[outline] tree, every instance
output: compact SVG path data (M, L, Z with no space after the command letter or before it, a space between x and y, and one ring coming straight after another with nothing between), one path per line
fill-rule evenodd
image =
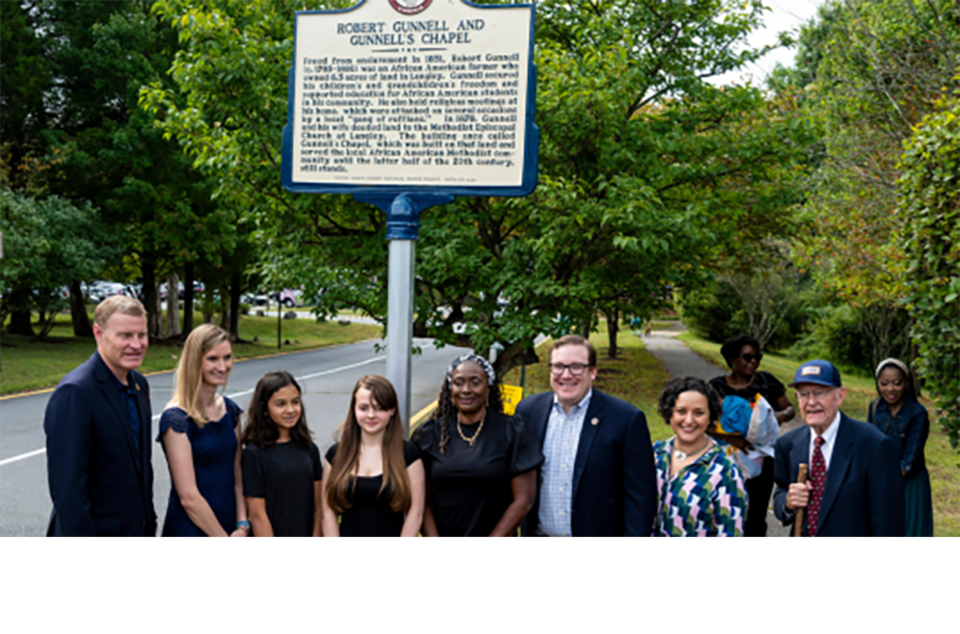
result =
M234 246L235 213L210 201L214 186L194 170L175 143L165 140L148 115L138 107L139 88L148 82L170 82L165 73L177 45L176 33L150 14L151 1L143 0L103 3L51 0L38 0L22 11L28 19L21 28L31 56L14 55L12 69L37 69L38 77L48 76L47 83L35 80L38 93L10 92L12 113L31 112L10 120L39 124L25 125L20 133L27 135L23 145L31 150L29 169L15 166L15 152L4 152L5 170L15 169L19 179L10 183L38 195L59 195L80 205L90 201L100 213L102 222L125 231L124 252L106 265L131 277L141 277L151 337L160 335L157 283L166 273L178 270L186 263L203 259L217 264ZM70 279L75 333L90 333L79 285L83 278ZM3 3L5 13L15 14L16 3ZM88 273L91 279L105 273L101 270ZM44 60L46 65L30 61L36 56Z
M539 70L538 123L542 131L540 187L524 199L467 198L423 214L415 282L415 335L471 347L484 353L496 342L504 347L495 364L499 373L536 358L532 343L538 334L562 335L572 323L591 323L597 310L651 312L661 301L665 285L693 278L699 265L714 262L734 234L747 242L789 226L780 210L791 197L784 176L796 171L797 149L806 133L803 122L784 115L792 103L767 101L755 87L712 88L704 79L727 71L759 55L756 51L735 52L762 14L760 2L641 3L603 1L538 3L536 62ZM342 196L296 196L279 188L280 134L286 119L286 84L292 49L291 17L295 9L338 8L349 2L308 3L224 0L216 8L191 0L160 0L154 10L179 31L181 46L171 67L175 90L156 82L141 95L168 135L178 140L200 168L218 179L220 196L245 212L264 254L259 270L273 286L305 284L310 295L323 291L318 313L323 318L342 308L357 307L382 321L386 316L387 249L382 212Z
M960 183L960 66L957 73L934 110L917 125L901 160L902 175L898 183L898 214L911 219L899 244L907 254L906 277L911 280L906 296L908 308L914 320L913 339L918 347L917 367L924 380L924 386L937 403L940 425L948 433L952 447L960 451Z
M822 283L855 306L893 305L902 297L909 280L905 277L906 257L896 238L905 230L908 219L896 214L896 183L902 171L898 166L904 142L911 137L913 128L932 107L960 60L960 8L954 0L915 2L911 0L830 0L821 7L818 19L802 31L799 81L806 81L804 109L819 127L822 146L818 169L810 183L810 195L801 210L801 221L808 229L796 242L799 265L819 271Z
M51 62L44 52L43 46L37 35L35 19L21 2L2 2L0 6L0 56L4 63L0 64L0 137L3 156L3 185L19 190L24 184L23 172L25 162L38 151L37 136L45 128L46 118L44 99L52 84Z
M99 216L89 203L75 207L71 202L56 196L36 199L4 189L0 194L0 224L4 237L4 256L0 263L3 280L3 319L9 311L29 314L32 309L40 314L40 337L46 336L53 327L56 314L66 306L66 287L72 280L92 277L104 267L106 261L119 252L120 236L98 222ZM33 335L32 327L28 321L25 327L12 321L9 330L11 334Z

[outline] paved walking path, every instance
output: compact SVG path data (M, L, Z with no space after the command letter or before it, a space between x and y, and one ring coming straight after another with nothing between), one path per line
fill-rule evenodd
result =
M672 378L682 376L692 376L706 380L728 372L728 368L721 368L708 361L689 348L680 340L675 337L686 330L683 326L678 323L668 329L652 331L650 336L644 337L644 342L648 351L661 361ZM767 536L788 536L788 530L782 526L772 513L772 498L768 503ZM781 432L788 431L789 427L785 426Z

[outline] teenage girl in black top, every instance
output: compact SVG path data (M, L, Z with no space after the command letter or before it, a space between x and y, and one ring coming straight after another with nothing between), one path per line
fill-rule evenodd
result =
M254 536L320 536L321 522L321 508L320 503L322 471L318 447L312 442L301 400L301 390L295 379L288 372L270 372L258 382L250 405L247 423L243 435L242 475L244 494Z
M348 536L417 536L420 530L424 503L424 470L416 446L404 440L395 389L386 378L366 374L356 383L346 421L338 429L338 442L327 452L323 466L323 533L325 537Z

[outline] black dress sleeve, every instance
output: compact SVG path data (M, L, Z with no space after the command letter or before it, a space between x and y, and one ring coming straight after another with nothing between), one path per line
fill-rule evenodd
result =
M266 498L266 486L262 450L261 448L255 445L249 445L242 451L241 468L243 487L243 492L245 497Z
M776 402L786 394L786 386L771 374L766 372L762 372L766 385L764 392L761 394L776 411Z
M714 390L720 398L721 400L732 391L726 380L726 375L720 375L709 380L709 384Z
M434 442L436 420L431 418L419 426L414 432L411 439L411 444L416 445L421 457L425 458L429 454Z
M403 445L405 465L408 467L419 459L421 458L420 451L417 445L413 442L404 441Z
M319 450L315 443L311 443L309 450L310 457L314 472L314 481L322 481L323 469L322 462L320 458Z
M337 452L338 444L335 444L330 447L326 453L325 456L326 461L330 464L333 465L334 460Z
M522 418L518 416L510 416L504 421L511 435L510 462L510 468L511 476L516 476L540 467L545 459L532 431Z

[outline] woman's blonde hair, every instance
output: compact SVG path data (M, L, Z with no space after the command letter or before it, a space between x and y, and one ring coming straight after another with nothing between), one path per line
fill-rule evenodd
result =
M224 342L229 342L229 333L214 324L203 324L194 329L187 338L174 375L174 389L170 404L182 408L200 429L209 421L204 412L201 401L201 388L203 380L202 367L204 357L211 349Z

